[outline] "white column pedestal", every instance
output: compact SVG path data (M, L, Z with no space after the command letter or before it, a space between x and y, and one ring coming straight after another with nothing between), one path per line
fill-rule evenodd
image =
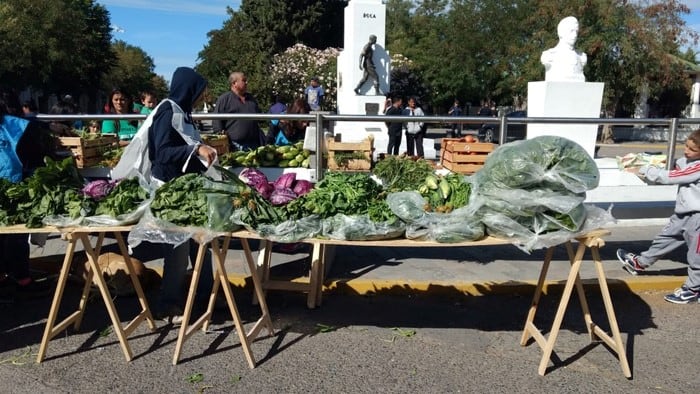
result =
M528 83L528 117L559 117L582 118L600 118L604 82L573 82L541 81ZM543 135L552 135L567 138L581 145L592 158L594 156L598 125L594 124L587 125L575 124L527 124L527 139Z

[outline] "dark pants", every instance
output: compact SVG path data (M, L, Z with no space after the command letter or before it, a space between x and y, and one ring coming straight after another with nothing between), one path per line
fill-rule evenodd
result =
M462 124L454 123L451 128L452 134L451 136L454 137L461 137L462 131Z
M413 156L417 155L419 157L423 158L424 156L423 141L424 135L423 131L415 134L411 134L407 132L406 134L407 144L407 152L409 156Z
M389 139L387 149L387 154L399 155L399 151L401 143L402 138L402 134L401 129L395 131L390 129L388 132Z
M4 235L0 235L0 273L5 273L17 280L24 279L30 277L29 262L29 258L30 250L28 242L28 234L8 234Z
M163 244L164 262L160 298L158 307L162 310L166 310L171 306L176 306L181 308L184 304L185 296L188 290L185 287L186 277L190 259L193 266L194 264L199 244L193 241L187 241L175 247L170 244ZM196 293L196 299L198 303L206 303L213 286L213 274L211 250L207 248Z

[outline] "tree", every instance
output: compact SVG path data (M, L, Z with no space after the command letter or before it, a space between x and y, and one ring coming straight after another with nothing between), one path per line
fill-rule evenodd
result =
M101 5L97 4L92 0L3 0L0 5L0 80L10 87L21 89L31 86L47 93L59 93L89 91L95 91L99 85L101 74L113 64L114 54L110 48L111 33L108 11Z
M679 1L574 0L563 2L544 0L454 0L450 2L435 0L427 1L389 0L387 4L387 47L390 52L400 52L409 57L430 86L434 106L445 108L455 96L466 100L495 99L500 105L526 97L528 82L543 80L544 69L539 60L542 51L555 45L557 41L556 28L559 21L569 15L577 16L580 24L577 48L588 54L588 64L584 70L587 80L606 82L604 105L607 111L621 116L631 114L641 93L648 92L652 101L671 96L678 97L677 91L689 91L689 82L682 62L676 61L684 44L697 42L697 35L687 28L681 16L689 12L689 8Z
M128 44L122 40L118 40L113 43L112 48L116 56L116 63L112 69L104 77L102 86L104 91L109 92L114 88L118 88L134 97L144 90L154 90L155 65L152 58L145 53L141 48Z
M227 78L231 71L241 71L247 74L249 84L249 90L253 92L271 92L273 84L266 75L273 60L273 56L298 43L314 48L321 49L341 46L343 34L343 8L347 5L347 1L301 0L293 2L281 0L242 0L239 10L235 11L229 7L227 11L230 16L221 28L208 32L209 42L199 54L200 62L195 69L209 80L211 90L217 95L229 89ZM268 94L258 94L260 100Z
M424 83L419 71L416 68L414 62L399 53L391 53L391 90L393 94L406 98L415 97L420 104L427 103L430 93L431 88Z

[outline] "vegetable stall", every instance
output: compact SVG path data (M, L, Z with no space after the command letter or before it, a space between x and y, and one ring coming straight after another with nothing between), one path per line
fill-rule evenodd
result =
M597 251L606 232L595 231L613 219L608 212L583 204L586 191L597 187L599 176L595 162L575 143L559 137L540 137L503 145L489 154L481 169L472 176L436 171L431 164L421 159L389 156L376 164L372 172L329 171L316 185L289 172L271 180L255 166L265 164L306 165L310 156L294 147L283 150L267 148L235 155L234 165L249 164L238 173L219 166L220 180L197 174L181 176L155 190L137 174L122 180L85 182L70 161L47 163L47 171L39 171L19 184L0 183L0 226L23 224L29 229L50 226L61 228L78 228L121 225L129 227L129 243L148 241L177 243L194 236L202 247L212 244L217 264L217 283L226 282L222 264L230 237L263 239L262 270L270 269L269 248L272 242L307 242L314 246L308 291L310 308L319 304L327 246L335 244L372 245L399 247L412 245L469 247L490 244L513 243L525 251L565 244L571 252L570 240L579 240L579 251L571 256L571 271L549 339L545 339L531 324L549 261L545 261L524 335L534 335L544 350L542 362L546 367L566 305L574 285L581 298L583 294L578 272L585 249L591 248L596 265L600 263ZM194 290L190 289L185 319L173 362L177 361L183 342L196 327L206 324L207 316L188 326ZM618 355L625 375L629 372L617 329L614 325L612 337L598 329L593 334L609 343ZM263 324L272 330L262 291L266 284L256 279L256 295L262 302L263 316L250 336L256 336ZM228 283L222 283L235 322L239 321ZM254 276L257 270L249 252L245 254ZM246 342L244 350L251 366L255 364ZM607 294L604 275L599 271L601 290ZM615 320L610 302L605 306L609 319ZM249 340L242 332L241 343Z

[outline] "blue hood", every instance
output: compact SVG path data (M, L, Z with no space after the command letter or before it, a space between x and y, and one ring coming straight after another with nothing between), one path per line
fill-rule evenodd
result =
M172 79L170 89L170 93L168 98L176 102L185 113L191 113L194 101L203 93L207 86L206 79L189 67L180 67L175 70Z

